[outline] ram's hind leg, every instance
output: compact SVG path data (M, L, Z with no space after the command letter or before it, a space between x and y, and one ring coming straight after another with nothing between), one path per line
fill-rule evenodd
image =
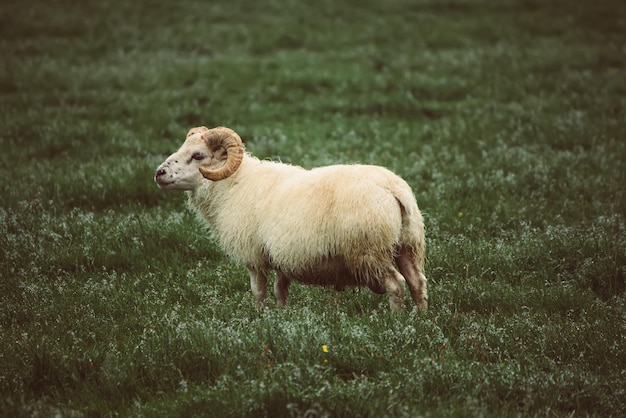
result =
M405 247L401 247L395 259L397 265L402 275L406 280L413 300L420 310L426 310L428 306L427 280L418 263L412 251Z
M288 295L289 291L290 281L289 277L280 272L276 272L276 279L274 285L275 296L278 304L281 308L284 308L287 302Z
M267 273L263 271L253 268L248 268L250 279L251 289L253 296L255 304L259 309L263 309L266 307L267 285Z
M402 276L394 267L390 266L388 273L383 282L385 290L389 298L390 308L392 312L400 311L404 308L405 296L404 284L405 280Z

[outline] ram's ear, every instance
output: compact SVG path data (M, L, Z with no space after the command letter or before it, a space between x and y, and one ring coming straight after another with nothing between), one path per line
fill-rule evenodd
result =
M201 127L195 127L190 129L187 134L187 138L197 133L204 132L209 130L208 128L204 126L199 126Z

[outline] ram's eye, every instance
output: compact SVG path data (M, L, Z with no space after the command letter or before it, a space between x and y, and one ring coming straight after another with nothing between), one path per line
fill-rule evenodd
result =
M192 155L192 159L199 161L203 160L205 157L206 156L202 153L200 152L196 152Z

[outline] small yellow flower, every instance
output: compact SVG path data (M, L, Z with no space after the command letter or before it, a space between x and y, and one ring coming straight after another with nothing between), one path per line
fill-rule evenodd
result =
M463 217L463 212L461 211L458 212L458 216L459 218Z
M322 346L322 350L324 353L328 353L328 346L324 344Z

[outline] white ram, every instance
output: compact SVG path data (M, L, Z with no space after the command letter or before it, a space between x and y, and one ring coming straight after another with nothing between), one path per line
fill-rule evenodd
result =
M391 310L400 310L404 304L404 286L405 280L415 303L420 309L427 309L427 280L424 274L425 244L423 219L411 189L405 181L385 168L365 165L335 165L307 170L301 167L270 161L262 161L246 153L240 137L231 129L198 127L190 130L182 147L157 168L154 179L161 189L188 190L188 202L200 219L206 222L224 250L248 269L255 302L261 307L265 306L268 273L273 270L277 273L274 288L278 306L285 307L291 281L333 287L340 291L347 286L368 287L375 292L388 294Z

